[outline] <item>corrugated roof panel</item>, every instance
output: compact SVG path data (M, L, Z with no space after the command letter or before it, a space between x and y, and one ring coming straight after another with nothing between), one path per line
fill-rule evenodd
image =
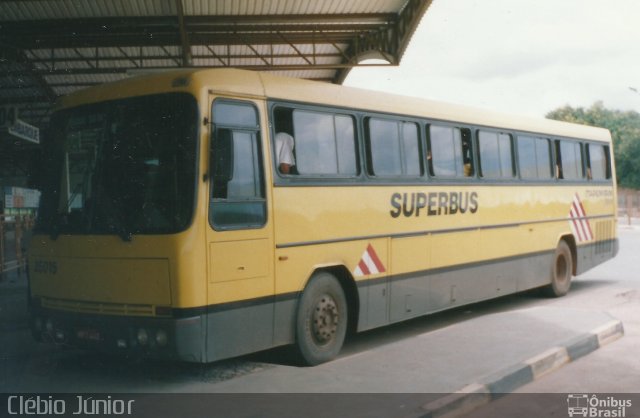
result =
M27 98L36 97L40 95L40 90L36 87L31 85L22 87L2 89L1 91L2 97L11 98Z
M319 44L295 44L295 50L288 44L260 45L242 45L222 46L218 45L202 46L192 46L192 53L195 55L217 55L221 57L240 55L245 55L254 56L257 54L265 57L287 55L294 57L301 53L310 55L314 54L338 54L347 49L347 44L337 44L339 51L331 44L317 43Z
M175 0L0 0L0 22L5 22L0 33L0 43L7 46L10 66L0 61L0 73L4 71L9 76L0 80L0 96L25 103L41 100L41 105L46 107L55 94L66 94L88 85L118 80L149 69L177 68L185 65L177 9ZM355 40L367 35L358 31L389 31L388 15L400 13L408 4L407 0L181 0L186 20L188 40L192 59L190 66L216 67L233 65L246 68L274 68L272 72L292 77L334 81L353 60L358 50ZM372 37L373 47L394 55L393 47ZM432 0L418 0L415 20Z
M328 70L317 69L313 70L306 70L302 71L294 70L272 71L266 71L266 72L277 75L296 78L303 78L316 79L329 80L333 78L334 74L334 70Z
M53 89L57 95L65 95L73 93L73 92L87 88L87 87L67 86L64 86L60 87L54 87Z
M44 77L48 83L57 84L80 84L84 85L104 83L116 81L127 77L127 75L122 73L116 74L83 74L61 75L48 75Z
M0 87L3 89L7 89L22 88L22 86L28 86L32 84L32 80L28 77L12 76L2 76L0 79ZM1 92L5 90L0 90Z
M60 19L77 18L112 17L139 16L167 16L176 15L175 2L163 0L46 0L44 1L6 1L0 2L0 14L3 20L13 21L22 20Z
M109 47L110 48L106 48L102 47L104 48L98 48L97 51L99 57L103 58L116 58L120 57L120 58L124 57L123 51L122 53L119 48ZM96 49L94 47L93 51L95 55L95 53Z
M0 59L0 68L2 71L6 71L8 72L22 69L22 65L10 60L6 60Z
M171 59L143 59L142 62L142 68L149 67L153 68L160 67L170 67L174 68L179 64L175 61Z
M95 65L91 65L86 61L70 61L60 60L55 62L55 68L51 68L49 64L48 70L54 69L60 71L60 70L87 69L95 68Z
M184 11L186 15L265 15L288 14L333 14L356 13L389 13L398 12L406 4L408 0L338 0L316 1L294 1L288 0L254 1L221 0L212 2L208 0L184 0Z
M221 62L220 60L213 58L194 58L193 61L193 65L195 66L210 67L216 67L227 66L226 62Z
M113 73L111 74L105 74L91 75L91 80L97 81L101 83L105 83L118 81L126 78L130 76L124 73Z
M31 54L40 58L41 59L51 59L60 60L78 58L86 58L85 56L78 53L79 49L74 50L70 48L58 48L53 50L49 49L36 49L28 50Z

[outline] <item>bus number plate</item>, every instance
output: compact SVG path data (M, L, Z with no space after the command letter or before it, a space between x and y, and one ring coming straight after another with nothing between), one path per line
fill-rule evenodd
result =
M92 341L101 341L101 336L99 331L91 329L79 329L81 330L77 330L76 334L77 338L81 340Z

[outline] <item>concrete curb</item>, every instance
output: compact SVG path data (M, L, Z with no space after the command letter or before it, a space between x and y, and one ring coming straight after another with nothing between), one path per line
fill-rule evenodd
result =
M470 412L475 409L507 394L522 386L558 369L568 363L584 356L624 336L624 328L622 322L618 320L612 320L606 324L580 336L570 340L563 346L552 348L521 363L513 365L485 377L478 382L469 385L456 392L424 405L418 410L403 418L453 418Z

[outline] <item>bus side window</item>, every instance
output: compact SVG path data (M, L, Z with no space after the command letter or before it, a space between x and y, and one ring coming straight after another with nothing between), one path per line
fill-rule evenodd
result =
M435 125L428 125L428 148L427 155L429 174L436 177L472 177L475 173L473 161L473 152L471 134L470 129Z
M581 143L573 141L561 140L557 140L556 143L557 165L558 169L558 178L569 180L580 180L584 178L583 149Z
M552 178L553 174L551 168L551 151L549 139L539 137L535 137L524 135L518 135L517 139L518 163L520 175L522 179L533 180L538 179L547 180Z
M420 177L424 171L422 166L420 141L417 124L413 122L408 122L397 120L377 118L368 118L366 124L368 170L370 175L384 177Z
M276 107L273 112L274 130L275 128L274 137L275 163L278 173L287 175L298 174L296 159L296 138L294 134L293 123L293 109L285 107Z
M215 139L212 144L211 160L212 162L212 198L225 199L228 194L228 184L232 177L233 169L233 156L232 131L228 129L218 129L215 135Z
M515 174L515 166L513 156L513 140L510 134L480 130L478 134L478 146L480 161L480 175L484 178L500 179L513 178Z
M261 151L256 110L252 104L221 100L214 102L213 119L215 126L211 140L210 157L211 189L210 212L210 223L216 230L251 228L261 227L266 221L266 201Z
M587 144L586 149L588 169L588 179L597 181L609 179L611 176L610 169L609 148L605 146L597 144Z
M462 145L462 149L463 169L465 177L470 177L474 175L473 158L472 150L472 146L471 129L460 129Z
M562 179L564 178L563 174L562 163L561 153L560 142L561 141L557 140L555 142L554 140L555 150L555 158L556 178L558 179Z

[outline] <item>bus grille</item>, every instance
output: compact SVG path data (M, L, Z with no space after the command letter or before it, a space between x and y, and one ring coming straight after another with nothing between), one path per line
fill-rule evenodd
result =
M60 310L93 314L114 315L145 316L153 316L155 312L154 306L150 305L122 304L78 301L44 298L42 298L42 306L46 308Z
M602 254L611 253L613 250L613 241L615 234L615 224L613 220L609 220L605 221L601 221L596 223L596 239L595 254Z

